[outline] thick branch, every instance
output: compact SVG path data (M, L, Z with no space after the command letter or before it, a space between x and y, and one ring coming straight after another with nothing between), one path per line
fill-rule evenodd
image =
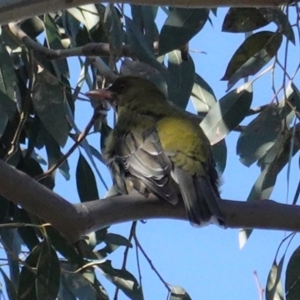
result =
M10 22L31 17L49 12L66 9L86 4L95 3L99 3L98 0L67 0L63 1L59 0L0 0L0 24L6 24ZM290 1L284 0L208 0L210 1L204 0L119 0L118 3L128 3L142 5L168 5L182 7L219 7L223 6L240 7L257 7L276 6L288 3ZM111 0L101 1L100 2L113 3L117 1Z
M109 225L129 221L142 219L165 218L172 219L187 220L183 204L174 206L164 201L159 200L154 197L145 198L139 195L129 196L121 196L77 204L71 204L61 197L43 186L28 176L0 160L0 194L17 205L20 205L28 211L40 217L50 223L73 242L78 241L82 235ZM220 200L220 206L226 217L227 226L230 228L256 228L295 231L300 231L300 207L290 205L280 204L270 200L261 201L245 202L225 200Z
M87 232L98 229L105 226L127 221L145 219L162 218L187 220L183 204L174 206L164 201L159 200L153 196L148 198L139 195L131 196L121 196L104 199L100 201L94 201L76 205L84 207L90 212L90 222L86 228L80 228ZM268 229L292 231L300 231L300 207L291 205L281 204L271 200L258 200L250 202L246 202L227 200L220 200L220 207L226 217L227 228L247 228Z

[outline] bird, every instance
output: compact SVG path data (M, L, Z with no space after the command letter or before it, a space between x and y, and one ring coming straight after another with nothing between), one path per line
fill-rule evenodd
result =
M146 196L152 193L160 199L165 200L174 205L183 200L187 216L191 224L195 226L202 226L212 222L221 226L225 224L225 217L219 206L220 196L218 186L219 177L215 165L209 141L196 120L185 111L171 104L164 93L152 82L142 77L126 75L118 77L108 88L91 90L86 94L90 99L108 101L117 114L117 122L107 139L103 156L111 172L120 194L129 194L134 191Z

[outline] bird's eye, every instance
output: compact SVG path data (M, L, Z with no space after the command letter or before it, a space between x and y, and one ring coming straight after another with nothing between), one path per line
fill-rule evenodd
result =
M120 91L123 91L125 88L125 84L121 84L119 87Z

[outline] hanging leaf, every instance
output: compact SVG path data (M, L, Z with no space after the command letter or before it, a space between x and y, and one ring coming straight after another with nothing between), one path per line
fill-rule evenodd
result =
M45 34L48 48L53 49L62 49L63 47L61 40L61 37L56 24L54 20L49 14L45 14L44 20L45 30ZM61 79L61 75L65 76L67 79L69 76L69 70L67 61L64 57L64 59L54 60L56 61L51 61L54 68L56 72L57 77Z
M255 8L239 8L231 7L228 11L223 22L222 31L227 32L248 32L253 31L267 25L270 21L266 20L263 16L259 9Z
M208 19L209 11L208 9L196 9L176 8L172 8L161 30L159 37L159 55L162 55L178 48L184 44L188 43L197 33L201 30Z
M95 5L93 4L87 4L89 5L85 5L74 8L71 8L67 10L70 14L85 26L88 31L89 31L96 25L100 22L100 17L97 9Z
M6 126L8 118L12 118L16 110L16 104L14 100L15 95L16 81L16 77L12 62L9 55L6 50L5 46L0 38L0 100L0 106L1 114L4 119L1 122L0 135L2 135Z
M12 282L2 269L3 268L0 268L0 272L4 280L6 289L6 292L9 298L9 300L18 300L16 291L14 286Z
M234 54L229 63L226 70L225 74L221 80L228 80L228 89L229 89L242 78L255 74L273 58L277 52L281 44L282 40L282 36L281 34L268 31L263 31L254 34L248 37L237 50Z
M35 283L36 279L36 273L29 269L28 267L35 268L36 268L40 253L41 253L42 249L42 244L44 243L40 243L33 249L27 257L25 261L26 265L22 267L20 275L20 277L18 285L18 299L27 300L33 300L38 299L36 293L36 287Z
M118 57L120 56L123 42L123 33L121 21L116 9L113 4L108 4L106 7L104 17L104 23L107 33L109 40L110 47L110 51L111 55Z
M82 154L80 154L79 157L76 172L76 179L77 189L81 202L91 201L94 200L99 199L99 196L96 182L95 177L91 168L86 160Z
M57 299L57 295L59 290L60 282L60 266L58 258L56 253L49 243L44 239L41 246L41 251L38 259L36 269L37 267L36 274L36 291L38 299L53 300Z
M263 157L270 148L275 144L276 140L282 129L282 120L280 117L280 115L282 108L275 104L271 104L266 108L252 121L245 127L239 138L237 142L237 153L240 157L240 161L246 166L251 166L254 162Z
M34 84L33 91L33 101L34 107L37 113L43 124L48 131L54 138L63 148L67 140L69 131L69 127L65 112L64 101L64 95L63 88L55 77L51 76L47 71L42 71L36 75L36 80Z
M281 275L285 256L283 256L280 261L278 265L277 264L275 259L273 263L270 271L268 277L266 289L266 300L284 300L282 283L281 280Z
M278 31L280 32L287 37L288 40L295 44L295 38L293 30L288 18L288 17L280 8L274 7L276 8L259 8L259 11L268 22L274 22L278 27Z
M169 296L168 300L192 300L188 293L181 287L179 286L172 286L171 289L170 298Z
M200 75L196 74L195 75L194 84L192 89L191 98L196 111L197 111L198 115L203 116L203 118L215 103L216 102L216 98L214 93L212 89L208 84Z
M148 64L158 70L162 75L167 82L168 78L166 70L163 66L163 65L158 62L155 57L151 50L145 37L136 26L136 24L129 18L125 16L126 24L126 31L129 44L134 51L137 57L140 61Z
M92 276L89 278L86 277L87 272L75 272L76 270L75 266L67 262L61 262L61 268L67 272L62 272L61 277L61 281L62 283L60 287L59 295L59 299L68 299L91 300L109 300L107 293L102 285L98 281L93 275L93 281L89 280ZM69 298L70 296L75 298Z
M224 171L226 167L227 157L227 148L226 144L225 139L222 140L212 146L212 151L213 155L217 170L222 174Z
M228 93L215 104L203 120L200 125L209 139L211 144L213 145L221 140L242 121L247 114L249 110L252 100L253 95L252 92L252 85L246 84L241 87Z
M126 270L124 270L114 269L111 265L111 263L108 259L106 262L100 265L101 270L104 272L104 276L120 289L123 291L126 296L133 300L142 300L144 299L141 287L136 280L133 275Z
M155 20L157 14L158 8L158 6L135 5L131 5L131 11L132 19L141 32L144 32L145 37L150 48L154 47L154 41L155 43L158 39L159 34Z
M168 54L168 70L170 82L168 86L168 98L169 100L183 109L185 109L188 103L194 82L195 68L193 61L191 57L186 61L182 60L180 50L174 50Z
M289 300L293 300L298 299L298 298L300 294L300 247L298 247L293 253L288 263L286 270L285 290L286 294L286 299Z

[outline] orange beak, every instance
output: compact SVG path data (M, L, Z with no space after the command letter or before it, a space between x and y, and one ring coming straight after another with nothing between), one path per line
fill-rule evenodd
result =
M108 101L112 99L114 93L107 89L95 89L97 90L92 90L86 93L86 97L87 95L90 99L99 100L108 100Z
M114 93L107 89L95 89L97 90L92 90L86 93L85 95L90 98L91 102L93 107L99 109L99 105L100 106L102 110L106 110L106 111L110 110L111 107L110 102L113 98Z

